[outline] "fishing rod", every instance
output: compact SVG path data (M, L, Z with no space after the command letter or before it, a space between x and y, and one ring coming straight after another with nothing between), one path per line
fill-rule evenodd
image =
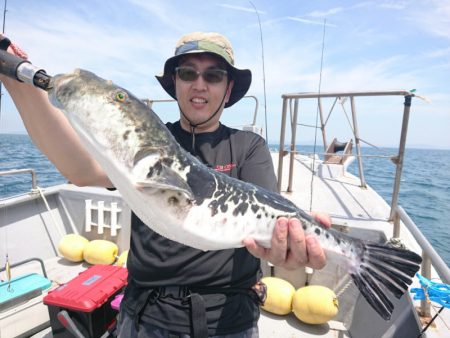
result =
M8 47L11 45L11 41L6 37L4 35L5 31L5 27L7 7L7 0L4 0L4 7L3 16L2 35L0 38L0 73L6 76L19 81L32 84L37 87L46 90L50 89L51 77L42 69L34 66L27 60L7 52ZM11 266L9 259L8 249L7 228L5 228L5 246L6 250L5 265L4 269L6 273L6 279L8 283L7 292L14 292L11 282L12 280ZM3 85L0 81L0 119L1 117L1 113L3 90ZM7 210L5 206L5 215Z
M46 73L46 71L41 68L35 66L29 61L20 57L7 52L7 48L11 45L11 41L3 35L0 40L0 73L6 76L24 83L28 83L44 90L48 90L51 89L51 81L52 77Z
M12 279L10 261L9 263L8 245L8 241L7 230L5 226L5 247L6 251L5 260L5 265L4 269L6 274L6 279L8 282L7 292L12 292L11 279ZM7 7L7 0L5 0L4 3L3 19L2 30L2 39L5 32L5 26ZM0 121L1 119L1 114L3 91L3 85L0 81ZM5 206L5 221L6 219L6 208Z
M268 133L267 112L267 105L266 92L265 71L264 50L263 39L262 28L259 13L256 7L252 2L253 1L249 1L249 2L253 7L258 19L260 35L261 50L262 60L263 83L264 101L265 121L265 132L266 140L267 144L269 142L268 137Z

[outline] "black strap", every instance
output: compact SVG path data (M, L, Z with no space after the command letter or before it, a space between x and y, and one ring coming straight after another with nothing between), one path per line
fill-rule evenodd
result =
M206 315L206 310L204 300L201 294L242 294L248 296L255 302L258 304L261 304L261 298L259 294L254 289L234 288L230 287L226 288L210 287L206 288L194 288L190 290L190 294L186 298L190 300L191 310L191 322L193 337L198 338L208 338L208 333Z
M138 297L134 313L134 323L137 331L139 328L139 323L143 312L147 304L153 304L160 298L171 296L175 298L181 298L185 302L189 302L191 313L191 325L192 337L199 338L208 338L208 332L205 301L201 294L242 294L248 296L258 304L262 301L254 289L235 288L231 287L225 288L214 287L198 288L191 288L184 286L170 286L168 287L158 287L145 290Z
M203 298L200 294L196 293L192 293L187 297L189 297L191 306L191 321L192 331L193 337L198 338L208 338L208 331L207 324L205 303Z
M144 310L148 303L149 304L154 304L156 301L160 296L160 291L160 288L150 289L143 291L138 298L133 316L135 328L138 332L140 319Z
M255 289L255 287L249 288L251 289L246 288L224 287L225 288L215 287L205 287L203 288L195 288L189 289L193 292L200 294L237 294L241 294L249 297L257 304L262 304L265 299L265 291L261 296Z

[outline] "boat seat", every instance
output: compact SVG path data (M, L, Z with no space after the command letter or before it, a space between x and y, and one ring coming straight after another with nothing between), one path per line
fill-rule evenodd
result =
M45 277L54 284L58 285L66 283L75 277L81 272L88 268L90 265L84 262L77 263L71 262L59 256L55 256L42 261L39 259L32 259L28 261L26 265L22 264L17 266L14 264L11 265L11 272L13 277L30 274L38 274ZM43 265L45 269L42 268Z
M326 161L327 164L341 164L342 156L336 155L330 155Z
M9 281L0 282L0 312L12 307L14 307L18 305L42 294L42 292L51 286L52 282L40 274L35 273L31 273L14 278Z
M348 142L341 142L334 138L330 145L327 147L325 156L324 161L325 164L343 164L349 158L352 153L353 144L353 140L349 140Z

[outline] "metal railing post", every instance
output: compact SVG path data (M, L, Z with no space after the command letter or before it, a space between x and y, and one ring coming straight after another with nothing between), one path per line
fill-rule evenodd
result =
M426 252L423 252L422 257L421 271L421 275L428 279L431 279L431 260L429 256L428 256ZM429 299L425 299L420 301L420 315L424 317L431 317L431 305Z
M251 98L255 100L255 109L253 118L253 122L252 125L256 125L257 120L257 116L259 104L258 98L257 97L252 95L247 95L249 96L244 96L250 98Z
M392 221L394 216L395 211L396 207L397 209L400 186L401 177L402 173L404 158L409 119L412 96L408 94L405 98L404 106L404 110L400 140L399 149L398 155L396 161L396 172L393 190L392 196L390 216L388 220Z
M279 151L278 172L278 177L277 175L278 180L277 185L278 192L281 192L282 177L283 171L283 164L284 150L285 128L286 123L287 107L287 103L288 99L284 97L283 98L282 114L281 129L280 136Z
M318 99L318 104L321 123L321 129L323 141L324 150L325 152L328 147L328 146L326 138L326 133L325 126L324 122L323 113L322 101L320 97Z
M393 230L393 238L399 238L400 236L400 217L398 213L396 212L394 213L393 222L394 223Z
M36 174L34 170L30 168L26 168L24 169L15 169L3 171L0 172L0 176L3 176L17 174L29 173L31 174L32 186L32 192L36 192L37 190L37 183Z
M292 193L293 175L294 167L294 163L296 148L296 135L297 125L298 113L299 99L295 99L294 104L294 112L293 117L291 120L291 137L290 154L289 175L288 183L288 187L287 191Z
M355 103L354 96L350 96L351 106L353 125L354 130L355 144L357 153L358 165L360 179L361 183L361 187L366 188L366 183L364 175L363 167L362 163L361 148L360 144L359 131L357 121Z

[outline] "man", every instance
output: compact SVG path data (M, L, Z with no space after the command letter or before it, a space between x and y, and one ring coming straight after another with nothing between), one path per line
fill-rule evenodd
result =
M252 238L245 239L243 248L204 252L169 240L152 231L133 214L129 258L128 256L129 281L121 307L118 333L120 338L137 337L203 337L208 336L233 337L258 337L257 322L259 315L258 299L252 287L256 284L260 276L260 257L277 265L292 269L307 265L320 269L325 263L325 256L314 237L305 237L298 220L279 219L275 228L270 249L259 247ZM270 190L276 190L276 180L270 155L267 146L262 138L254 133L235 130L222 125L219 121L225 107L231 106L242 98L248 90L251 82L251 71L235 68L232 44L223 36L216 33L192 33L183 36L177 44L174 56L166 60L163 76L156 77L167 93L177 101L180 112L180 120L167 126L181 146L212 168L236 178L250 182ZM78 185L94 185L112 188L111 182L95 160L86 152L77 136L61 112L50 104L44 92L30 86L1 77L10 93L34 142L40 149L70 181ZM9 49L19 55L20 50Z

